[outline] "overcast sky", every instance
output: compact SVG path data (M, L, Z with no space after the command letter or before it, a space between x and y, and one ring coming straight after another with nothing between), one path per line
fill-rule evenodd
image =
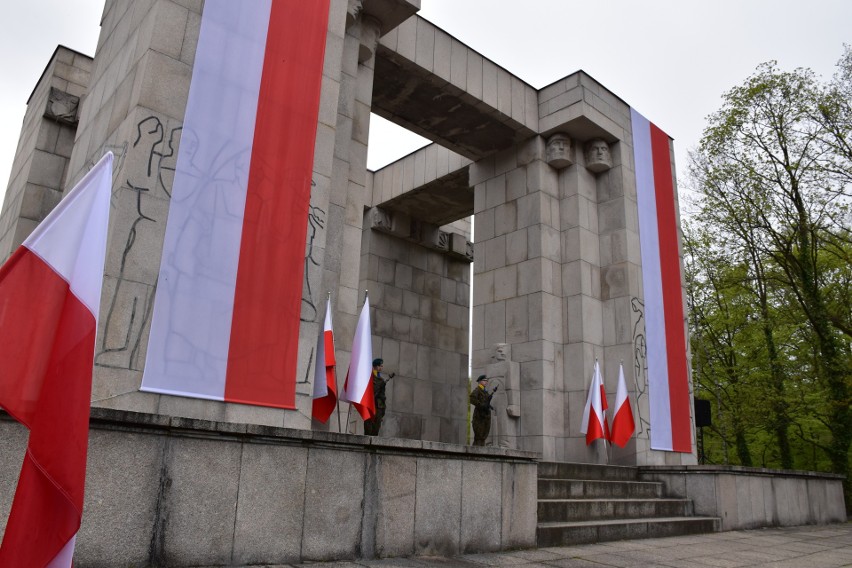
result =
M852 0L585 0L421 0L422 16L538 89L581 68L674 138L679 178L684 179L688 151L697 145L707 116L719 108L722 93L744 81L759 63L775 59L783 70L806 66L829 79L846 43L852 43ZM0 29L0 191L5 191L28 97L58 43L92 56L96 47L103 0L24 0L4 2ZM422 145L414 135L403 136L374 116L368 165L373 170Z

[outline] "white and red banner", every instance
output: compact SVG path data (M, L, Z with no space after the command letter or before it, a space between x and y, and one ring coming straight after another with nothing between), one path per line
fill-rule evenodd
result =
M608 440L609 431L606 419L604 404L605 394L602 376L600 370L598 361L596 359L593 372L592 381L589 388L589 392L584 410L580 432L586 435L586 441L587 445L591 444L594 440L601 438Z
M81 523L83 505L93 363L108 228L113 156L110 152L100 160L39 225L0 269L0 406L30 430L28 445L0 550L0 567L70 567L77 533Z
M337 406L336 363L330 297L327 303L324 325L317 342L315 368L315 373L313 385L312 417L325 424Z
M619 446L624 447L632 436L635 430L635 422L631 404L629 400L627 388L623 370L623 365L620 365L617 391L615 403L615 409L612 424L610 441Z
M649 391L651 448L657 450L691 452L692 444L689 389L676 203L670 153L669 136L631 108L639 223L639 229L644 297L648 385Z
M209 0L205 1L175 174L142 385L144 391L294 409L296 372L305 247L314 149L330 0L259 0L248 2Z
M343 394L341 400L350 402L365 421L376 416L372 375L372 343L369 301L366 297L356 328L352 347L350 363L345 381Z

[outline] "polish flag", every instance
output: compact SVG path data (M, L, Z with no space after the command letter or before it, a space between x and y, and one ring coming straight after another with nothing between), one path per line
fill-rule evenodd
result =
M628 393L623 371L623 366L620 364L618 383L615 406L615 412L612 423L612 430L611 441L621 447L624 447L635 431L635 423L631 405L629 400Z
M587 445L599 438L607 439L608 427L602 401L603 383L597 359L594 366L593 377L583 415L582 426L580 432L586 435L586 441Z
M313 399L312 414L313 418L323 423L327 422L337 403L337 393L335 369L336 364L332 323L330 297L327 303L324 327L318 338L316 352L315 376L313 386Z
M329 0L259 0L253 1L205 0L175 169L141 390L149 392L291 409L295 408L297 364L314 150L317 129L325 45L328 29Z
M689 391L689 385L678 230L678 216L669 137L661 130L632 108L631 115L638 208L640 245L644 299L645 333L646 337L651 449L691 453L692 440L690 412L692 401Z
M0 551L0 566L43 566L68 568L71 564L76 535L82 520L93 362L108 229L113 154L107 153L48 215L0 269L0 406L30 430L28 445Z
M376 416L372 377L372 344L369 306L369 302L366 298L356 328L352 347L350 363L345 381L342 400L350 402L365 421Z
M604 439L609 441L611 438L611 434L608 421L607 422L606 416L608 408L609 408L605 388L605 386L601 377L600 391L602 414L604 418L603 422L604 424Z

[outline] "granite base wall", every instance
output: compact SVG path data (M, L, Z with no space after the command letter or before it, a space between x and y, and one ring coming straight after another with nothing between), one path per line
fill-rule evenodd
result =
M410 440L378 438L240 424L210 422L97 408L92 410L85 507L74 560L76 568L180 566L225 566L419 555L447 555L535 547L537 483L537 467L533 453ZM0 415L0 536L4 531L26 443L27 431L5 414Z
M793 526L842 522L847 520L843 489L843 476L823 473L728 466L652 466L639 468L642 480L665 482L669 496L692 499L696 515L720 517L723 531L779 526Z

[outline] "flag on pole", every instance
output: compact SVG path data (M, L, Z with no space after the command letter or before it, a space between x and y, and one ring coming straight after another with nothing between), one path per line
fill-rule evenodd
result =
M312 414L313 418L325 424L337 405L337 392L335 367L336 365L332 321L330 298L328 298L324 326L317 340L315 374L313 388L313 397Z
M611 434L608 421L606 417L607 412L608 408L608 403L604 383L601 374L600 388L601 404L603 420L604 432L604 439L609 441L611 438Z
M75 540L82 519L93 361L108 229L113 155L108 152L48 215L0 269L0 404L11 416L30 430L29 441L0 551L0 566L44 566L68 568L71 564Z
M623 365L620 365L619 371L619 375L612 429L611 441L623 448L635 431L635 423L631 404L629 400L628 393L623 371Z
M599 364L596 359L594 367L593 375L586 404L584 410L582 422L581 433L586 434L586 441L587 445L596 439L600 438L607 439L608 429L602 403L603 382L599 368Z
M345 381L342 400L350 402L365 421L376 416L372 379L372 345L369 306L369 300L365 297L365 302L360 315L356 329L352 347L350 363Z

